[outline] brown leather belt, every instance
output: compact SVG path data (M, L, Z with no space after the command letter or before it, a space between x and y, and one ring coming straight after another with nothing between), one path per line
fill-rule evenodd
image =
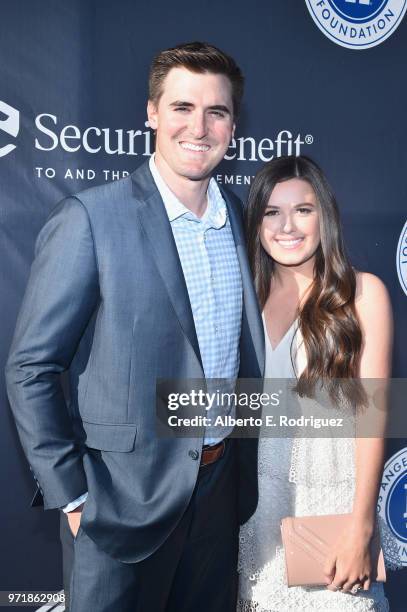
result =
M221 442L215 445L211 446L203 447L202 452L200 466L201 467L212 464L219 460L223 456L225 449L226 441L222 440Z

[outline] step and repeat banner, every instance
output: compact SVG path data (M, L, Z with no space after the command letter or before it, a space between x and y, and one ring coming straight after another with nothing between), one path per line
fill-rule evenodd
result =
M0 291L1 308L0 449L1 506L0 591L59 590L62 583L57 513L29 507L35 485L20 447L6 398L3 370L33 256L35 238L52 208L63 196L128 175L151 155L155 146L146 114L148 68L157 51L185 41L205 40L218 46L236 58L246 77L244 103L234 138L222 164L216 169L216 179L245 199L253 177L266 161L285 154L309 154L325 170L339 201L348 249L356 268L377 274L390 290L395 320L394 378L407 376L407 181L406 78L407 37L406 0L302 0L208 1L194 5L177 0L148 2L129 0L108 1L4 0L0 8L0 226L1 230ZM381 494L382 507L394 509L389 525L399 544L399 553L407 567L407 440L389 440ZM392 611L405 611L407 571L390 572L386 588Z

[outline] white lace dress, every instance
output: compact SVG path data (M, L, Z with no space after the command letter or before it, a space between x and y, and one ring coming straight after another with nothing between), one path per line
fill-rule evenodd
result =
M256 512L241 528L239 558L239 589L238 612L280 612L301 611L348 612L366 611L387 612L389 607L382 585L374 583L368 592L361 591L356 595L329 591L324 587L311 588L295 587L288 588L285 583L285 565L280 530L280 522L282 517L347 513L351 511L355 485L354 438L280 438L260 437L259 442L258 475L259 483L259 500ZM299 340L295 322L277 347L273 350L266 331L266 378L295 378L290 355L290 348L295 334L293 345Z

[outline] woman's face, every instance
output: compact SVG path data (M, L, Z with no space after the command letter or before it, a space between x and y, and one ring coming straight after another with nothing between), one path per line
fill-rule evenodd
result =
M315 192L307 181L298 178L295 178L276 184L270 196L260 229L260 240L263 247L276 263L287 266L298 266L312 259L320 243L319 214Z

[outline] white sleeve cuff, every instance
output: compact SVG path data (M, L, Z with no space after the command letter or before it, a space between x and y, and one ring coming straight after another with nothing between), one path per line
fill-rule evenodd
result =
M66 505L62 509L64 513L67 513L72 511L85 502L88 496L88 492L85 492L85 493L71 502Z

